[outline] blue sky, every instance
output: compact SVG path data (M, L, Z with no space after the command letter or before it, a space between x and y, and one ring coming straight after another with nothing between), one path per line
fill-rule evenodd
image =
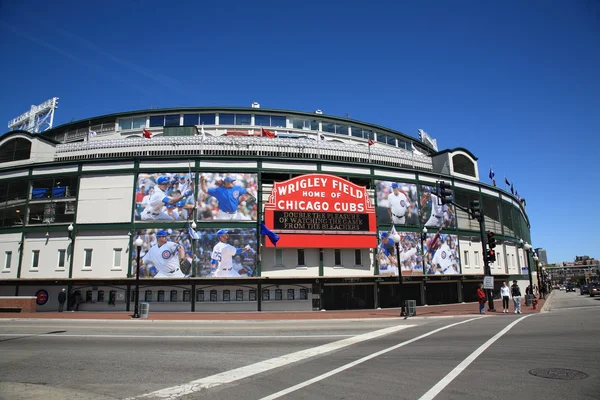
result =
M481 178L485 183L492 164L499 184L505 175L527 201L527 211L532 223L532 245L547 249L549 262L572 261L577 254L600 258L596 227L600 222L596 202L600 200L597 154L600 143L600 2L596 0L461 1L387 2L265 1L144 2L19 1L0 0L0 51L3 56L0 90L0 121L4 123L54 95L61 98L54 125L95 115L154 107L201 106L248 106L256 100L264 107L322 112L379 124L416 136L417 129L424 129L437 139L440 148L466 147L478 157Z

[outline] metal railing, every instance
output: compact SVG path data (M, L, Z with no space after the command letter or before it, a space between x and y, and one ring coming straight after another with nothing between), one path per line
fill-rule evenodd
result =
M158 136L150 139L138 138L100 140L56 145L55 161L71 161L91 159L172 156L182 155L189 156L221 156L225 157L252 156L267 158L291 158L339 161L357 163L364 163L432 171L433 165L431 157L398 148L378 146L373 146L369 149L366 145L345 143L323 140L319 141L305 138L296 139L255 137L229 137L223 136L207 137L203 140L201 136L172 136L166 137Z

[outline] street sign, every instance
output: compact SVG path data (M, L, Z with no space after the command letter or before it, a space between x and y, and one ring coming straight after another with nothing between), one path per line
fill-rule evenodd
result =
M493 276L486 276L485 275L483 285L484 283L484 289L494 289L494 280Z

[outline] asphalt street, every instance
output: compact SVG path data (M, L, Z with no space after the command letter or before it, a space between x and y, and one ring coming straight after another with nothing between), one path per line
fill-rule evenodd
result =
M57 320L26 319L0 320L0 399L135 399L139 398L222 399L363 399L367 398L422 399L531 399L600 399L600 360L597 356L600 339L600 299L573 293L555 292L546 307L550 312L527 315L501 315L350 320L252 321Z

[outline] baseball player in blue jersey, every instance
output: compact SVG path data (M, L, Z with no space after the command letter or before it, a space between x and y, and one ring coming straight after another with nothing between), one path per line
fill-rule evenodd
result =
M170 197L166 194L171 180L165 176L161 176L157 179L157 183L152 194L149 199L145 208L141 215L141 220L145 221L152 220L173 220L174 218L162 209L168 204L173 205L193 194L193 190L188 190L181 194L176 194Z
M157 244L151 247L149 251L143 256L142 263L145 265L151 264L157 269L157 273L153 278L184 278L185 276L180 268L180 263L185 257L185 249L179 244L174 242L168 241L168 232L161 230L156 233Z
M244 219L242 214L238 210L240 200L247 197L256 198L252 194L248 192L246 188L234 184L236 178L229 176L225 177L222 182L223 185L208 189L205 178L202 174L200 178L200 183L202 191L207 194L216 198L218 202L219 212L218 210L217 219L224 220L237 220Z

